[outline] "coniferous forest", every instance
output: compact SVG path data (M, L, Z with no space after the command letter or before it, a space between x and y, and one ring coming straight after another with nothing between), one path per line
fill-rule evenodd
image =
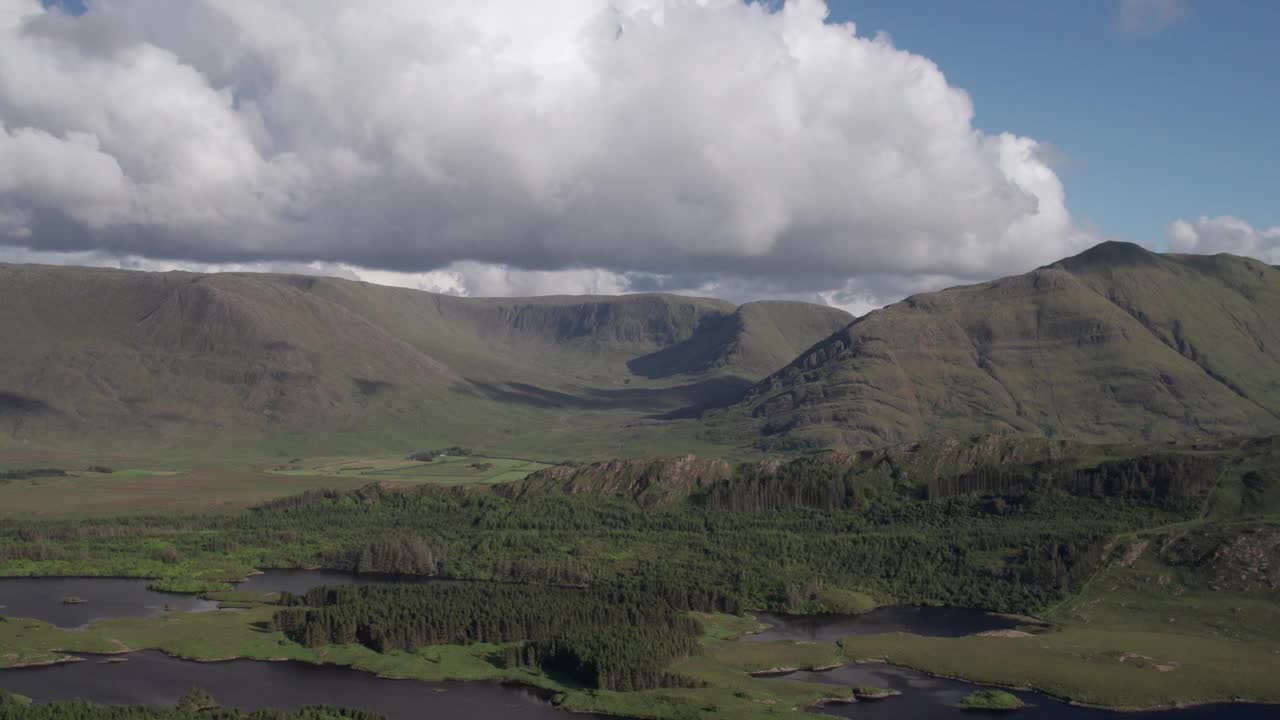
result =
M333 644L359 643L377 651L412 650L435 644L509 643L499 660L507 666L528 666L574 674L584 684L608 690L635 690L688 684L686 680L664 671L675 660L695 653L701 631L699 623L656 596L639 590L607 591L465 582L457 585L341 586L315 588L302 596L286 594L280 603L292 607L275 613L274 626L296 641L311 647Z
M1028 613L1061 600L1096 568L1108 539L1117 533L1179 520L1199 505L1224 466L1220 459L1170 454L1074 466L1047 462L975 466L960 472L919 477L874 459L851 466L820 457L802 459L765 471L744 464L729 476L658 507L624 493L531 492L435 487L393 491L374 484L355 491L315 491L266 503L247 512L192 516L145 516L84 520L0 519L0 561L13 574L50 572L158 576L240 576L253 567L324 567L362 572L385 572L655 594L676 609L814 611L815 587L855 588L886 602L949 604Z

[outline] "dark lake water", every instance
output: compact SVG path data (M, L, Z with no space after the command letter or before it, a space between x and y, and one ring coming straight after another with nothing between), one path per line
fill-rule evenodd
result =
M1014 692L1023 701L1034 706L1012 713L974 711L955 707L958 700L980 688L967 683L933 677L890 665L871 663L845 666L824 672L795 672L781 678L854 687L860 685L891 688L904 693L896 697L847 705L828 705L821 710L825 714L867 720L956 720L979 717L1032 718L1043 720L1275 720L1280 716L1280 706L1225 704L1178 710L1147 712L1121 712L1077 707L1032 693Z
M189 594L157 592L147 588L148 580L116 578L0 578L0 615L35 618L68 628L81 627L99 618L156 615L167 611L200 612L217 609L217 603ZM235 585L236 589L301 593L320 585L401 583L410 582L450 582L421 578L380 575L364 575L328 570L270 570ZM84 599L84 603L64 604L63 599L72 596Z
M147 580L109 578L0 578L0 615L35 618L63 627L80 627L98 618L153 615L165 612L166 606L173 611L194 612L217 609L216 603L198 598L194 595L158 592L147 589ZM86 601L78 604L64 604L63 599L72 596Z
M916 606L891 606L877 609L861 615L830 615L794 616L759 613L755 616L772 627L763 632L743 637L746 642L759 642L783 640L821 642L834 642L844 636L902 631L926 636L955 637L986 631L1013 628L1019 623L1006 617L972 609Z
M200 663L177 660L151 650L129 654L125 663L111 663L89 656L85 662L38 668L0 670L0 687L43 702L78 698L108 704L172 705L191 686L206 689L221 705L253 710L269 707L291 709L318 703L380 712L390 720L568 720L572 718L597 718L601 716L573 714L557 709L526 689L481 682L452 682L434 683L383 679L367 673L330 666L314 666L300 663L243 661Z

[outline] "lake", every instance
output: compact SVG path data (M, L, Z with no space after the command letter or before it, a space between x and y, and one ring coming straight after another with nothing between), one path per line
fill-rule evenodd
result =
M935 637L957 637L987 631L1013 628L1019 623L1011 618L974 609L919 606L887 606L859 615L823 615L797 616L757 613L757 618L771 626L768 630L742 638L747 642L788 641L835 642L844 636L893 632L904 632Z
M367 673L333 666L247 661L198 663L173 659L152 650L128 654L124 663L89 656L81 663L0 671L0 687L43 701L78 698L104 703L172 704L193 685L206 689L224 705L250 710L266 707L295 708L311 703L367 709L386 715L391 720L440 717L468 720L591 718L555 709L530 690L480 682L429 683L383 679ZM147 590L147 581L112 578L0 578L0 614L41 619L66 627L80 627L99 617L150 615L168 610L189 612L215 609L216 604L193 596ZM741 643L779 640L831 642L848 635L899 631L949 637L1012 627L1018 623L1010 618L967 608L885 607L862 615L791 616L762 613L757 616L772 627L741 639ZM823 714L872 720L906 718L929 720L981 716L985 713L957 709L953 704L978 686L934 677L884 664L862 664L821 672L795 672L782 678L848 686L867 685L892 688L905 693L897 698L823 707ZM1229 705L1145 713L1123 713L1070 706L1033 693L1015 693L1037 707L1020 712L1017 716L1063 720L1258 720L1280 717L1277 706ZM238 584L237 589L302 593L319 585L446 581L321 570L271 570ZM73 595L86 599L84 604L63 605L62 598Z
M902 692L901 696L847 705L828 705L821 709L824 714L867 720L898 720L906 718L925 720L957 720L979 717L1011 717L1008 712L987 712L961 709L955 706L961 698L981 688L964 682L940 678L885 664L869 663L850 665L823 672L802 671L772 678L832 684L848 687L867 686L890 688ZM1031 718L1043 720L1273 720L1280 716L1280 707L1265 705L1223 704L1178 710L1143 712L1123 712L1079 707L1060 702L1035 693L1014 692L1022 701L1035 706L1012 713L1012 717Z
M140 579L85 577L62 578L0 578L0 615L35 618L66 628L82 627L96 619L114 617L130 617L156 615L167 611L200 612L217 609L217 603L189 594L161 592L148 589L148 580ZM328 570L269 570L234 585L238 590L289 592L300 594L320 585L401 583L408 582L444 582L425 577L417 578L383 575L364 575ZM66 604L62 600L69 597L80 597L84 603Z
M197 686L209 692L222 705L251 711L267 707L289 709L316 704L366 709L385 715L390 720L419 720L425 718L448 718L452 720L564 720L599 716L571 714L550 705L529 689L482 682L453 682L433 683L379 678L371 674L333 666L317 666L293 662L266 662L242 660L213 663L199 663L174 659L155 651L141 651L128 655L126 662L110 662L91 656L83 662L36 668L0 670L0 687L42 701L80 699L109 704L173 705L186 690Z
M156 615L166 611L166 607L174 611L197 612L217 609L217 603L188 594L157 592L147 588L147 580L112 578L73 578L0 578L0 615L35 618L66 628L82 627L97 618ZM63 604L66 597L78 597L86 602L76 604Z

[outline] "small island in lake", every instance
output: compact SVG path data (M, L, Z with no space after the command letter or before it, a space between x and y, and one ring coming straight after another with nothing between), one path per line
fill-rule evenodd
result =
M854 696L859 700L878 700L901 695L900 691L889 688L885 688L868 686L859 686L852 689Z
M967 695L959 701L960 706L965 709L984 710L1015 710L1027 706L1024 702L1010 693L998 690L984 690Z
M73 596L66 596L62 599L61 603L65 605L78 604L82 604L88 601L83 598L77 596L71 595Z

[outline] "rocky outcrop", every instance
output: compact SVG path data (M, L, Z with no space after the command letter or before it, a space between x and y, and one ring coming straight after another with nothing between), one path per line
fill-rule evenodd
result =
M532 493L557 492L567 494L580 494L584 493L621 495L636 499L649 506L666 506L731 475L731 467L727 462L717 459L700 458L691 455L673 458L649 458L603 462L582 466L557 466L539 471L504 490L516 497Z

